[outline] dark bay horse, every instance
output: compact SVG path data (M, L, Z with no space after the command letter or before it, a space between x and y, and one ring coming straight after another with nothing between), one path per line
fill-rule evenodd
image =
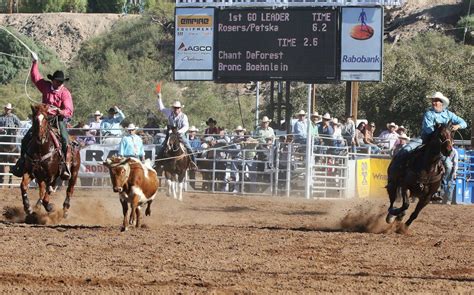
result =
M32 138L27 147L25 155L25 163L24 172L21 183L21 191L24 209L27 214L31 214L33 211L30 205L27 192L28 186L31 180L35 179L39 187L39 199L36 206L42 204L48 213L54 209L50 201L50 195L54 190L56 179L61 175L61 145L60 140L55 134L55 122L57 122L57 117L50 117L48 114L48 105L40 104L32 107ZM63 204L64 216L67 216L67 211L70 207L70 199L73 194L80 166L80 155L78 149L72 149L71 177L68 182L66 197Z
M190 160L185 147L181 141L180 136L174 127L168 137L168 140L163 143L165 146L164 154L164 159L157 159L155 166L155 170L161 165L163 165L163 169L168 187L168 196L173 196L173 198L182 201L182 194L186 172L190 164Z
M390 168L394 162L393 159L388 169L388 182L387 189L390 200L390 205L386 219L387 223L391 223L396 219L401 222L409 206L409 199L408 190L412 197L418 197L418 202L414 211L405 223L407 227L417 218L420 211L431 201L431 197L438 191L444 172L441 156L449 156L453 148L451 122L446 125L437 125L435 130L424 145L416 149L409 155L405 164L398 171ZM398 208L394 208L394 203L397 198L397 193L400 191L403 201L402 207Z

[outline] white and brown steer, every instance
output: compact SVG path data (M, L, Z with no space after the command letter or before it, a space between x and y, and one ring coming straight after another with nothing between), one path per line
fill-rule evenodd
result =
M143 164L137 159L133 158L111 157L102 163L109 169L111 180L113 187L113 191L119 193L124 215L122 231L127 230L128 224L132 225L136 219L136 227L141 227L141 206L148 204L144 215L148 216L151 215L151 204L158 192L159 184L158 178L155 170L148 164ZM128 216L129 202L131 206L130 220Z

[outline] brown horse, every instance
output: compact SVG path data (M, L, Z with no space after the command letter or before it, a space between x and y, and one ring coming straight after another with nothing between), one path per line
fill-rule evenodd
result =
M182 201L182 194L186 172L190 164L190 160L185 147L181 141L180 136L175 127L168 136L168 140L163 143L165 147L163 160L157 159L155 166L155 170L161 165L163 165L163 169L168 187L168 196L173 196L173 198Z
M391 169L395 159L393 159L388 169L388 182L387 189L390 200L390 205L386 219L387 223L391 223L396 219L401 222L409 206L409 199L408 190L412 197L418 197L418 202L414 211L405 223L407 227L417 218L420 211L430 202L433 195L437 193L444 173L444 169L441 160L442 155L447 156L451 153L453 147L451 127L451 122L446 125L437 125L435 130L428 139L426 144L414 150L412 154L406 155L408 157L406 163L399 169ZM396 200L398 191L400 191L403 201L402 207L398 208L393 207Z
M50 202L50 195L54 190L56 179L60 176L61 170L61 156L59 140L55 134L54 122L57 122L57 117L50 117L48 114L48 105L40 104L32 107L32 138L27 147L25 155L25 163L24 172L20 186L21 190L24 209L27 214L31 214L33 211L30 205L27 192L28 186L31 180L35 179L39 187L39 199L36 206L43 205L47 212L51 212L54 208ZM73 194L80 166L80 156L78 148L72 150L71 176L68 182L66 197L63 205L65 218L70 207L70 199Z

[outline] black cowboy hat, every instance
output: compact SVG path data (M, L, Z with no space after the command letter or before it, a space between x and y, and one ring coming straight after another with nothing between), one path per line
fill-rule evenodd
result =
M54 75L47 75L48 79L52 80L56 80L62 82L70 80L68 79L70 78L65 78L64 73L61 71L56 71L52 74Z
M217 121L212 118L210 118L205 122L207 126L208 125L211 123L217 124Z
M115 108L113 107L111 107L108 111L108 113L116 114L117 112Z

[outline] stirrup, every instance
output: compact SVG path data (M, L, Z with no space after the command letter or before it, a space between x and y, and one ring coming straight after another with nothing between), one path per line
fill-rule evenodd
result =
M62 180L69 180L71 177L70 169L66 163L62 163L62 171L60 176Z

